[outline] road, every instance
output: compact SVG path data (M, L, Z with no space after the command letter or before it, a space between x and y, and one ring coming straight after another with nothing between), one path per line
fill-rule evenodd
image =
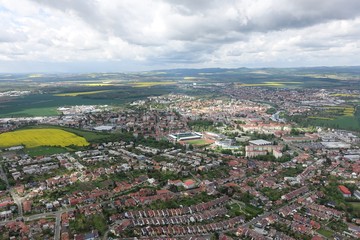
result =
M60 211L56 212L56 220L55 227L54 240L60 240L61 234L61 217L62 213L63 212Z
M23 198L22 198L19 196L17 194L14 190L15 189L10 188L10 187L7 176L4 171L2 165L0 165L0 177L6 184L8 189L10 189L9 192L11 195L18 208L18 213L20 218L21 217L23 216L23 211L22 204Z
M18 213L19 217L22 217L23 216L23 212L22 203L23 199L15 193L14 189L10 189L10 191L9 191L12 197L18 208Z
M58 210L60 211L42 213L33 215L26 217L24 217L24 221L32 221L45 218L55 218L55 227L54 240L60 240L61 238L61 216L63 213L75 210L75 208L65 208L67 209Z
M243 224L242 227L247 227L251 225L255 224L262 219L267 217L272 214L278 211L280 208L291 205L292 204L296 201L297 201L298 198L296 198L294 199L285 205L283 206L281 206L269 212L267 212L255 218L250 221ZM314 192L309 192L305 194L301 197L307 197L313 193Z
M0 179L1 179L6 183L8 190L10 186L9 185L8 179L7 176L4 171L2 165L0 165Z

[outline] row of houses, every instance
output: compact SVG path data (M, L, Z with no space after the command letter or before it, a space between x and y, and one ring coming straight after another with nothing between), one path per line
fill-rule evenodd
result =
M212 232L221 231L233 228L234 227L239 224L244 223L244 219L241 217L236 217L225 221L214 223L202 225L186 226L179 226L157 227L147 227L141 228L141 234L144 236L157 236L161 235L172 236L184 235L193 234L204 234Z
M158 225L171 225L188 224L196 222L200 222L213 219L219 216L224 216L227 212L228 211L224 208L219 208L215 209L196 214L191 214L187 215L170 217L160 218L150 218L132 219L131 221L131 225L135 227L139 226Z
M155 217L164 217L179 216L183 215L192 214L196 212L199 212L204 211L217 206L222 205L229 201L229 197L228 196L224 196L205 203L202 203L188 207L179 208L175 209L151 210L131 211L125 212L124 216L127 218L132 219L140 218Z

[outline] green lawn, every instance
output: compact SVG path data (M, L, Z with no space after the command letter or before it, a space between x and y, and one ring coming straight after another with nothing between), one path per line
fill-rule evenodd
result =
M255 217L263 213L263 210L259 208L247 204L244 209L244 211L251 215L253 217Z
M86 216L83 214L79 214L76 218L76 220L74 220L70 221L70 223L69 227L71 231L78 233L85 233L89 232L93 230L98 230L101 236L102 235L103 235L107 229L106 220L102 214L97 214L90 216Z
M327 230L323 228L322 228L317 231L317 232L322 235L328 238L331 238L333 234L333 232L329 230Z
M59 115L59 113L56 108L57 107L45 107L41 108L31 108L13 112L5 114L0 114L2 118L3 117L25 117L44 116L55 116Z
M240 207L240 205L236 203L235 203L233 204L232 204L227 207L229 210L229 214L231 217L240 216L244 216L249 214L243 210L243 207Z
M56 154L65 153L69 151L69 149L60 147L36 147L34 148L30 148L25 150L25 152L29 155L33 157L47 155L51 155Z
M202 139L195 139L197 140L192 140L186 141L186 143L194 145L205 145L209 144L206 140Z
M360 202L349 202L349 203L353 208L355 211L360 211Z

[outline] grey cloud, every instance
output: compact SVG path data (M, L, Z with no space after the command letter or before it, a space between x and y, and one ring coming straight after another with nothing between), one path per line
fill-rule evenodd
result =
M136 9L117 8L116 1L113 5L114 10L107 12L102 12L100 6L103 2L92 0L79 0L75 1L67 0L60 1L44 0L31 0L38 3L64 11L73 12L86 22L100 31L116 35L131 43L139 45L158 45L162 44L160 40L203 41L210 39L214 41L239 41L235 38L226 36L230 31L242 33L276 31L285 29L302 28L333 20L353 18L360 15L360 0L325 0L321 1L305 0L280 0L276 1L242 0L161 0L154 1L150 6L149 13L140 12ZM160 16L168 28L162 39L157 39L155 35L141 33L141 28L153 20L154 16L151 12L157 11L162 2L166 4L173 10L166 16ZM236 15L231 17L224 16L225 9L232 9ZM141 4L141 0L132 2Z
M230 65L243 64L248 66L257 62L269 64L284 63L299 59L319 62L324 56L339 53L332 48L341 48L342 52L359 52L358 47L360 30L360 0L354 0L57 0L18 0L18 4L8 4L9 10L6 16L13 25L0 32L0 44L9 45L8 51L0 56L6 59L24 52L27 59L49 59L54 62L65 57L69 61L77 61L85 59L110 61L115 60L128 61L132 60L150 66L168 66L222 63ZM32 15L25 10L18 10L22 3L27 3L35 8ZM11 13L15 17L8 17Z
M245 29L252 31L252 30L259 31L271 31L276 30L307 27L333 20L352 19L360 15L360 1L354 0L346 0L348 1L338 0L317 1L309 0L284 0L282 1L278 1L271 5L268 10L255 15L249 14L248 18L249 22Z
M4 31L0 31L0 42L16 42L25 41L27 38L27 36L23 33L19 31L14 31L2 30Z

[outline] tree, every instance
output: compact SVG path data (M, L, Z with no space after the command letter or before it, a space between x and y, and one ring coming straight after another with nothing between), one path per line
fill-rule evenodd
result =
M300 133L300 131L294 128L292 128L290 132L291 136L292 135L298 136Z

